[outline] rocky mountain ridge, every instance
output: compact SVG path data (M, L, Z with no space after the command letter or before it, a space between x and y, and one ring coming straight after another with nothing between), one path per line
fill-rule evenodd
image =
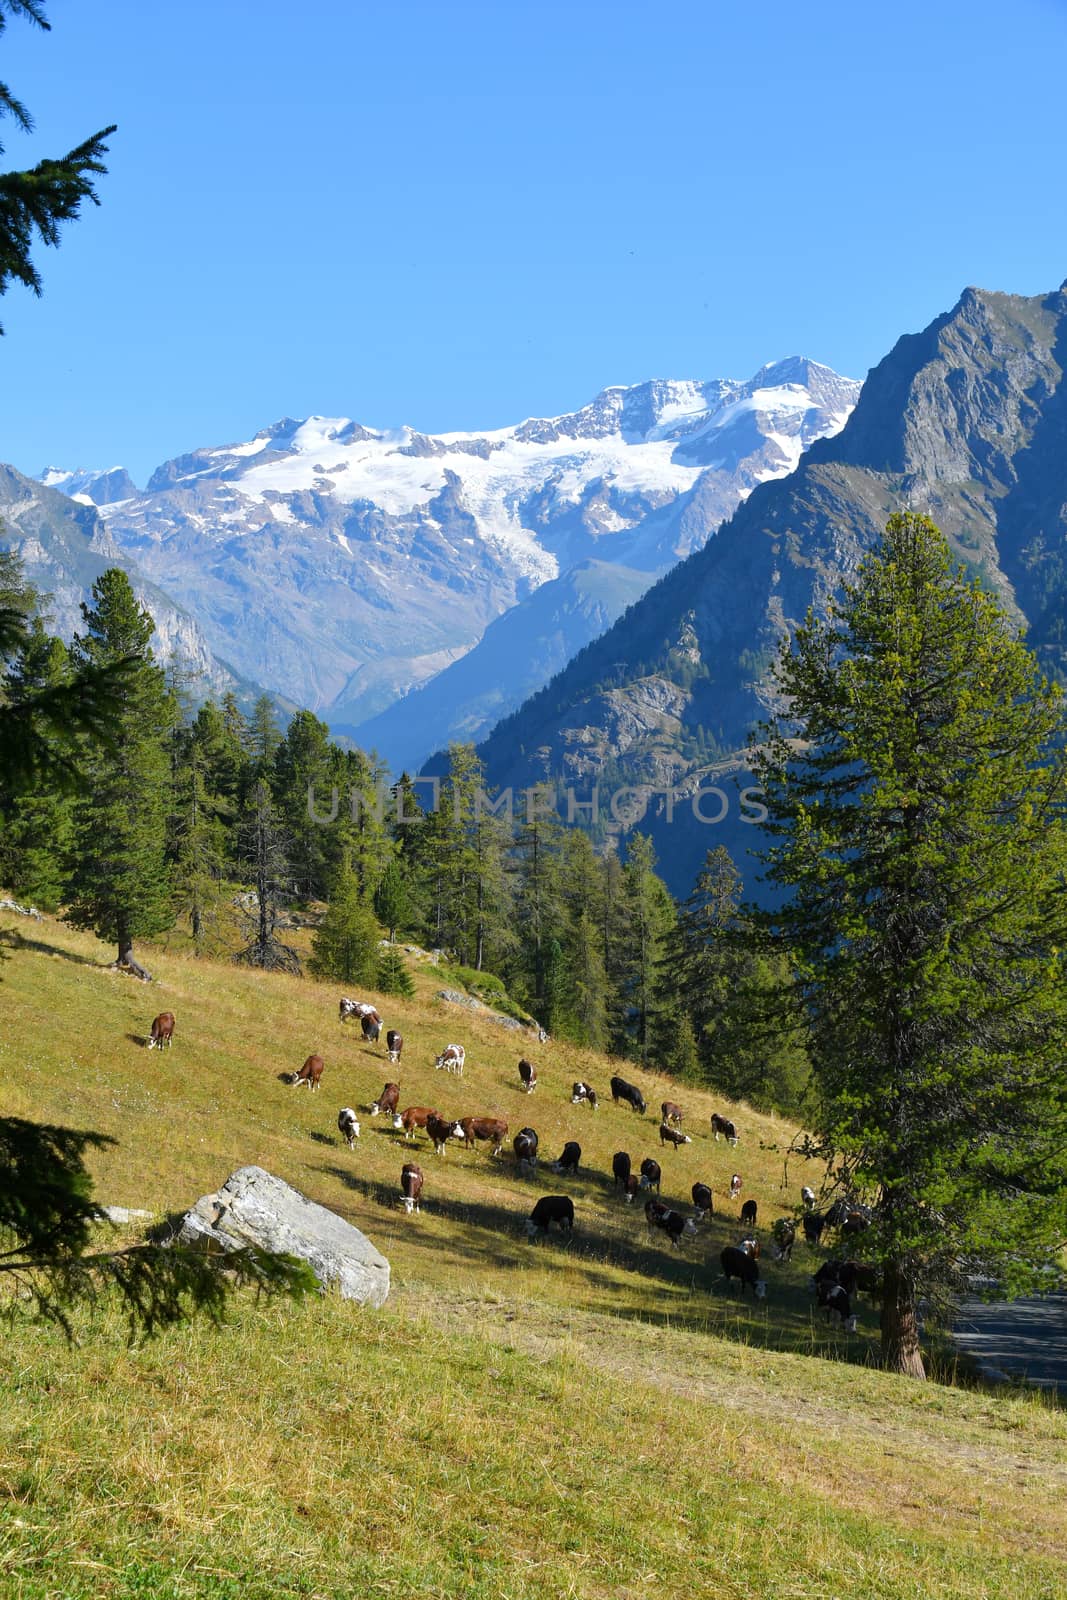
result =
M365 742L370 727L387 758L419 759L451 733L480 734L629 604L642 587L704 542L754 485L790 471L812 439L842 427L860 386L807 359L793 358L764 368L747 382L656 382L607 389L577 412L477 434L371 429L347 418L284 419L243 442L191 451L159 466L143 492L126 493L115 473L70 475L68 488L97 502L114 546L196 618L212 648L246 675L317 711L335 728ZM534 647L510 666L505 652L492 653L492 694L472 676L437 698L428 721L414 702L382 720L387 709L472 651L494 621L577 568L585 568L556 606L543 659ZM542 604L528 621L515 618L516 634L535 641Z
M707 847L728 842L742 861L753 834L740 824L734 775L745 779L745 748L772 702L767 670L780 644L811 607L820 612L878 538L890 514L903 508L926 512L945 530L958 554L1002 597L1050 673L1067 675L1067 286L1049 295L1026 297L967 289L955 306L919 334L904 336L867 377L856 408L839 434L813 442L791 477L759 485L710 542L672 570L616 625L581 652L554 681L496 728L480 748L493 782L518 787L547 778L564 786L637 787L649 800L647 817L671 886L686 893ZM698 822L687 799L667 812L665 788L689 797L704 783L722 785L733 797L719 828Z

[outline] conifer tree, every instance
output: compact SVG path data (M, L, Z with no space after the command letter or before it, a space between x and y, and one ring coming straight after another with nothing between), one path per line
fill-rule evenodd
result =
M168 740L177 719L177 706L151 650L153 619L137 600L125 572L111 567L92 585L92 606L82 605L85 632L72 640L71 659L76 668L105 668L121 661L133 662L121 692L121 711L112 752L90 749L84 760L87 784L73 808L72 870L66 895L70 921L116 943L118 964L142 973L133 956L133 940L164 930L173 920L170 881L164 852L169 778Z
M314 935L309 969L317 977L352 985L374 985L378 970L379 930L372 911L361 893L357 876L346 861L338 873L331 892L327 910Z
M1008 1293L1054 1282L1067 1225L1067 1023L1064 974L1067 921L1063 695L1043 678L995 600L954 565L945 539L927 518L909 513L891 518L884 537L824 621L810 617L778 659L778 681L790 713L772 728L759 766L774 842L766 855L767 877L787 898L766 917L765 931L793 957L818 1094L814 1127L827 1161L872 1201L872 1222L863 1237L865 1253L882 1268L882 1357L891 1370L924 1377L918 1325L918 1298L950 1292L973 1274L996 1278Z
M47 781L7 796L0 811L0 878L16 895L45 910L54 911L62 900L71 836L71 796L63 787ZM19 652L6 675L2 694L14 705L24 705L70 682L69 655L61 640L48 636L40 619L34 617Z
M212 790L212 758L222 721L215 706L204 706L191 727L180 730L175 740L172 809L169 828L170 856L174 866L175 908L188 916L195 950L203 951L209 923L217 923L220 884L224 867L226 840L225 822L232 814L232 804Z
M395 857L387 866L374 897L375 913L387 931L390 941L395 940L398 927L407 926L411 911L411 899L407 871L403 862L399 857Z
M411 998L415 991L414 984L401 952L393 945L381 950L378 960L375 987L382 993Z

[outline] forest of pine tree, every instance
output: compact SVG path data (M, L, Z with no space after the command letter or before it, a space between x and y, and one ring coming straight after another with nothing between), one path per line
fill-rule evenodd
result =
M405 964L383 938L441 950L451 970L463 969L537 1019L549 1032L785 1109L798 1109L807 1083L804 1056L778 1024L759 1033L767 992L786 991L788 972L741 953L737 875L723 850L711 857L691 900L679 909L659 876L650 839L635 831L624 857L579 829L565 827L547 804L516 796L511 811L492 797L473 745L453 745L434 806L429 785L404 776L392 787L375 756L338 744L311 711L298 711L283 728L266 695L245 715L232 696L185 710L152 652L153 623L120 570L100 577L70 650L48 633L35 597L10 559L2 572L4 604L23 620L1 666L0 703L11 706L122 660L120 732L109 748L85 746L85 781L73 791L58 781L0 795L0 882L16 895L63 914L114 944L119 961L137 966L136 944L181 922L199 953L221 953L224 906L239 898L246 928L236 961L298 971L298 954L285 940L286 913L294 907L318 908L309 971L321 978L403 994L411 984Z

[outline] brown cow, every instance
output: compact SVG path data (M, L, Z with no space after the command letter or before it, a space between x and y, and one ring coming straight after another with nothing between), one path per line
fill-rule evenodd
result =
M713 1113L710 1120L716 1143L721 1136L726 1137L731 1146L736 1146L738 1142L738 1136L735 1125L731 1120L717 1113Z
M537 1087L537 1074L535 1066L523 1057L518 1064L518 1072L525 1092L530 1093Z
M150 1036L146 1042L149 1049L157 1046L161 1049L171 1045L175 1026L175 1018L172 1012L163 1012L156 1016L151 1025Z
M313 1091L319 1087L320 1082L324 1067L323 1058L316 1054L308 1056L303 1065L290 1079L292 1085L305 1084Z
M419 1200L423 1189L424 1177L421 1167L413 1162L407 1162L402 1167L400 1187L406 1213L419 1212Z
M668 1143L675 1147L692 1143L691 1137L664 1123L659 1130L661 1144Z
M432 1143L436 1154L443 1155L448 1138L462 1138L464 1131L458 1122L434 1114L427 1118L425 1126L426 1132Z
M405 1109L403 1113L394 1115L393 1126L395 1130L403 1129L406 1139L413 1139L417 1128L425 1128L429 1118L436 1117L438 1113L435 1108L411 1106Z
M467 1149L474 1148L477 1140L491 1143L491 1156L499 1156L508 1133L508 1123L504 1118L482 1117L468 1117L460 1120L460 1124Z
M754 1227L757 1219L757 1203L753 1198L744 1202L740 1211L740 1221L745 1226Z
M394 1082L386 1082L378 1098L370 1108L370 1116L375 1117L380 1114L388 1114L395 1117L397 1109L400 1089L398 1084Z
M683 1120L683 1112L678 1104L670 1101L664 1101L661 1106L661 1119L663 1123L680 1127Z

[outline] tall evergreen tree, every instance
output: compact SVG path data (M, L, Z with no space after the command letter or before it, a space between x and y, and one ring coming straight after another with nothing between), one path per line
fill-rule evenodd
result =
M232 958L236 963L273 970L300 971L300 962L296 950L280 939L277 933L283 901L291 891L286 836L277 816L269 784L264 776L254 784L238 822L239 858L250 873L254 888L254 904L249 916L252 935L245 947Z
M17 895L50 912L58 908L63 894L71 834L71 796L64 787L46 782L10 796L0 803L0 879ZM69 655L61 640L48 636L40 619L35 617L5 678L3 695L16 705L23 705L70 682Z
M1051 1282L1067 1228L1067 1103L1064 951L1067 947L1064 729L1062 693L1044 680L995 600L954 566L946 541L929 519L909 513L889 520L884 539L824 621L808 618L776 669L791 715L773 728L759 766L775 842L766 855L767 876L787 897L766 919L766 932L795 958L818 1094L816 1130L828 1160L874 1200L864 1249L882 1267L882 1356L890 1369L923 1377L917 1313L919 1296L950 1291L971 1273L993 1276L1010 1292Z
M342 867L333 886L326 913L314 936L309 969L315 976L351 985L363 984L374 985L378 970L379 930L372 911L361 891L357 876L347 861Z
M666 1066L670 1059L660 1059L665 1029L669 1031L672 1018L664 1013L664 1003L669 997L669 987L663 977L663 959L676 919L674 904L664 884L655 874L655 853L649 836L636 832L630 836L623 874L629 917L622 988L627 1012L626 1041L643 1064L655 1060ZM658 1024L659 1040L653 1044Z
M226 856L226 821L232 817L233 805L211 788L216 742L222 730L217 707L204 706L191 727L180 730L174 742L173 800L169 828L170 857L174 866L175 906L179 913L188 915L194 946L199 954L203 950L209 925L217 925L220 888Z
M71 659L76 668L97 669L125 661L133 663L121 692L121 712L112 753L91 749L84 759L88 782L73 808L72 870L67 893L68 919L116 943L119 964L141 971L133 955L134 940L163 930L174 920L165 850L165 832L170 771L167 744L177 718L177 706L149 645L155 624L135 596L125 573L112 567L93 584L91 606L82 605L85 632L72 640Z

